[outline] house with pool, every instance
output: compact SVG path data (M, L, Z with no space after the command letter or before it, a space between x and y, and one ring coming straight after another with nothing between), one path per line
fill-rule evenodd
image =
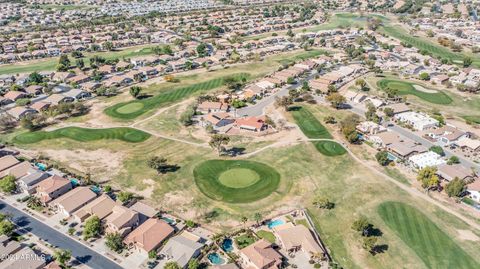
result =
M187 231L183 231L181 234L170 238L160 252L160 256L164 256L164 259L154 268L163 268L164 264L171 261L175 261L182 268L186 268L190 260L199 256L204 245L203 243L204 239Z

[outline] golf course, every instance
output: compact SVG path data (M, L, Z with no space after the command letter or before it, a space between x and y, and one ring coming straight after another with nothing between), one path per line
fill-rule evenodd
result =
M40 131L28 132L17 135L13 140L14 143L25 144L30 144L39 142L43 140L66 138L81 142L87 142L108 139L114 139L132 143L138 143L147 140L151 135L138 129L124 127L118 128L94 129L75 127L67 127L51 131Z
M385 202L379 205L378 210L379 215L391 230L393 230L398 237L415 252L428 268L480 268L480 264L478 263L456 244L447 234L437 227L437 225L429 219L422 213L413 207L401 202Z
M239 160L208 160L195 167L193 172L196 184L202 193L214 200L231 203L247 203L256 201L264 198L268 196L277 189L280 181L280 174L273 168L265 164L259 162Z
M115 118L128 120L136 118L149 111L167 104L175 102L192 95L192 94L217 88L223 85L228 77L221 77L181 88L168 90L152 97L139 100L134 100L132 101L119 103L105 109L105 113L109 116ZM241 73L230 76L236 80L247 79L250 75L246 73Z
M382 90L384 90L388 88L392 89L397 90L398 95L412 95L417 97L425 101L435 104L439 104L444 105L452 103L452 98L442 91L436 90L426 89L419 85L415 83L407 81L402 80L386 79L382 79L377 82L377 86ZM419 87L425 89L424 91L418 90Z
M344 147L338 143L333 141L313 141L312 143L319 152L327 156L337 156L342 155L346 153L346 151Z

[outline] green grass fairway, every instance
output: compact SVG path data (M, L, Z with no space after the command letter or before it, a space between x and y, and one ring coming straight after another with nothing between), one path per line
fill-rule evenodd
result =
M268 196L277 189L280 181L280 175L276 170L269 166L259 162L239 160L208 160L195 167L193 172L196 183L201 192L211 199L231 203L247 203L259 200ZM231 180L226 179L229 175L233 176ZM244 175L245 179L240 178ZM229 185L225 185L224 182Z
M343 148L343 146L338 143L331 141L314 141L312 142L318 151L323 154L327 156L337 156L345 154L346 152L345 148Z
M439 104L444 105L452 103L452 98L445 93L441 91L437 91L436 93L430 93L417 90L414 87L415 83L406 81L387 79L383 79L377 82L377 86L382 90L388 87L392 89L397 89L399 95L413 95L421 99L434 104Z
M260 176L254 171L250 169L242 168L234 168L224 172L220 174L219 178L219 182L224 185L231 188L244 188L254 184L260 179Z
M107 139L117 139L125 142L136 143L146 141L150 136L150 134L136 129L124 127L118 128L93 129L74 127L68 127L50 131L39 131L23 133L15 137L13 141L20 144L27 144L36 143L48 139L67 138L82 142L86 142Z
M428 52L433 56L437 58L449 59L458 64L461 63L466 56L468 56L463 53L456 53L447 48L435 43L425 40L421 38L412 36L404 30L397 26L387 25L381 28L387 35L388 35L398 39L417 48L417 49L424 50ZM480 58L470 55L473 61L473 66L480 67Z
M480 116L463 116L463 118L467 121L478 124L480 124Z
M480 268L480 264L478 263L456 244L448 235L438 228L436 224L415 208L400 202L384 202L378 206L378 212L389 228L393 230L419 257L425 264L429 268Z
M111 117L128 120L133 119L151 110L166 104L175 102L187 97L195 93L210 90L222 86L226 77L222 77L182 88L169 90L150 98L119 103L105 109L105 113ZM236 79L248 78L250 74L241 73L233 75Z
M331 135L328 131L316 118L312 113L305 108L300 107L298 108L293 108L291 112L296 122L302 131L308 138L317 139L332 139Z

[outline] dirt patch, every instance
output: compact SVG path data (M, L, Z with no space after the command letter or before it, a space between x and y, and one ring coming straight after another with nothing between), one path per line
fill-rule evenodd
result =
M480 241L480 237L475 234L470 230L462 230L458 229L457 231L459 235L458 236L459 239L461 240L476 241Z
M437 90L429 89L426 88L420 85L418 85L414 84L413 87L418 91L424 92L427 93L435 93L439 92Z

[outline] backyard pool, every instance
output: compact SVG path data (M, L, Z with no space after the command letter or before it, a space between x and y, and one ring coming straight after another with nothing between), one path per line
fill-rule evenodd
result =
M42 171L46 171L47 167L48 166L42 163L35 163L36 168L37 167Z
M223 240L221 247L225 252L229 252L233 251L233 240L229 238L227 238Z
M80 183L78 179L74 178L70 178L70 181L73 187L75 187L79 185L80 185Z
M225 260L217 253L212 253L208 255L208 260L214 265L220 265L225 263Z
M176 225L176 221L170 218L166 217L162 217L160 218L169 224L172 225Z
M274 220L267 223L268 228L271 229L272 229L277 226L285 224L285 222L281 219L276 219L278 220Z

